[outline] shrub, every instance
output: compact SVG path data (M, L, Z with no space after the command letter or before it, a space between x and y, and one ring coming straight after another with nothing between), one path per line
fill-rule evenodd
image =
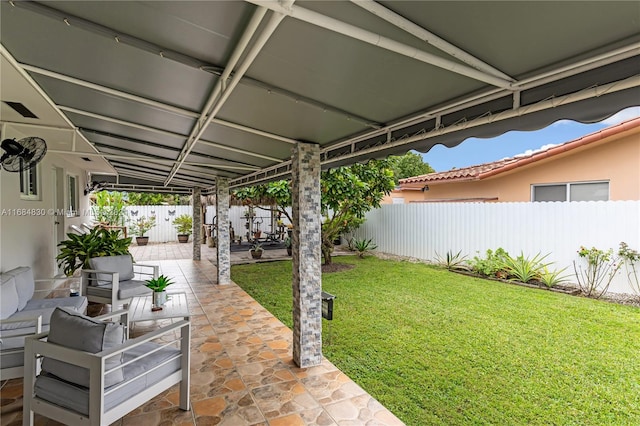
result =
M613 249L606 251L594 248L588 249L582 246L578 252L579 257L586 262L586 268L583 269L583 265L573 262L575 274L581 291L585 296L599 298L606 293L611 282L623 263L613 256Z
M454 254L452 250L448 250L444 257L440 256L436 251L436 262L441 266L449 270L460 269L464 269L465 259L466 261L467 256L462 254L461 250Z
M132 234L137 236L142 237L151 229L156 226L156 217L151 215L148 219L146 216L141 216L141 217L131 222L130 230Z
M525 258L522 252L519 256L515 258L507 255L504 261L504 267L509 277L512 277L521 282L527 283L534 280L539 280L540 274L548 264L543 264L542 262L549 254L543 256L539 253L532 258Z
M640 260L640 253L634 249L630 249L625 242L621 242L619 248L618 255L624 264L628 283L637 296L640 296L640 283L638 273L637 265Z
M185 214L181 214L183 215L178 216L174 219L172 223L176 228L178 234L183 235L190 235L192 232L193 224L193 220L191 215Z
M504 249L498 248L495 252L490 249L486 250L486 257L482 258L475 256L472 260L468 262L472 270L477 273L484 276L505 278L507 274L505 270L505 260L509 255Z

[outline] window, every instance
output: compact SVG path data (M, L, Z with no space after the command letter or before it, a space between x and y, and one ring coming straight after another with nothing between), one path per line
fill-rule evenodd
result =
M578 183L570 183L543 185L532 185L532 201L536 202L549 201L605 201L609 200L609 182L582 182Z
M78 196L77 177L69 175L67 178L68 202L67 209L67 216L69 217L78 216Z
M40 196L39 171L39 164L27 170L23 170L20 174L20 186L21 198L27 200L40 200Z

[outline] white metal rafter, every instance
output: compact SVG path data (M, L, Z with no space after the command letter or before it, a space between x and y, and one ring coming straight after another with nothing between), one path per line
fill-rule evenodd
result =
M268 10L259 6L254 13L248 26L236 47L224 71L218 80L201 115L188 138L176 163L164 183L165 185L169 184L214 117L218 113L250 66L285 16L276 12L271 15L249 49L249 44L257 31ZM286 6L291 7L294 0L288 0ZM233 71L233 76L228 80Z
M251 3L291 17L349 37L414 59L488 84L505 89L511 89L514 82L508 79L501 78L477 69L424 51L353 25L296 5L284 5L276 0L245 0Z
M380 4L373 0L349 0L354 4L381 18L395 26L409 33L444 52L456 58L477 69L500 78L513 81L513 78L489 64L472 55L433 33Z

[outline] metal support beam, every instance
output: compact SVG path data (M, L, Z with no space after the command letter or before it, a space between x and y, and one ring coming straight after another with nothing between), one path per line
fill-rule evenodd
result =
M179 115L191 118L198 118L201 114L197 112L162 103L157 101L104 86L62 74L26 64L18 64L26 70L62 81L89 88L93 90L153 107ZM250 133L291 144L297 143L296 140L239 124L220 119L214 118L210 122L223 126ZM333 107L325 106L327 108L336 111ZM347 115L347 111L341 113Z
M185 136L180 134L152 127L115 118L93 113L70 107L59 105L58 107L63 111L85 116L125 126L147 131L153 132L167 136L181 139L185 139ZM239 149L209 141L200 140L201 143L217 148L233 152L238 152L248 156L254 156L252 157L267 159L271 161L279 161L281 160L274 157L265 156L261 154Z
M479 70L505 80L514 81L512 77L506 74L456 46L391 10L372 0L350 0L353 4L358 6L416 37L446 53Z
M291 17L349 37L437 67L498 87L506 89L511 89L513 81L491 75L455 61L450 60L423 51L372 32L338 20L308 9L293 5L285 6L274 0L246 0L251 3Z
M184 146L177 165L173 168L164 184L169 184L171 180L202 135L211 121L220 110L250 66L284 17L280 14L273 14L269 19L249 50L245 52L246 48L253 37L266 13L266 9L259 7L254 14L247 29L236 47L228 64L210 96L201 117L189 136ZM228 83L227 80L238 63L242 56L242 61ZM223 90L222 86L223 81L227 85ZM291 5L292 1L287 4Z

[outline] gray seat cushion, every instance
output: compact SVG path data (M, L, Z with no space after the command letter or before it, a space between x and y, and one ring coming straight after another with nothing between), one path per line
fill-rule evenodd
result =
M83 315L67 308L56 308L51 316L50 329L47 342L70 348L91 353L97 353L121 345L124 341L124 326L120 324L103 322ZM89 370L49 357L44 357L42 364L42 369L49 373L69 382L84 386L89 386ZM122 369L118 369L105 376L105 386L111 386L124 380ZM122 363L122 355L109 358L105 362L105 370L111 370Z
M153 292L145 285L145 281L135 280L131 280L125 281L119 283L118 299L123 300L136 296L142 296L151 295ZM87 296L96 296L100 297L111 298L111 291L112 285L104 285L97 287L87 287Z
M56 307L65 307L81 313L85 313L88 303L87 298L83 296L79 297L51 298L46 299L30 300L22 311L17 312L12 315L10 319L15 320L23 319L27 320L41 315L43 325L49 324L51 316ZM0 324L0 331L19 329L33 326L33 322L19 323Z
M89 259L90 268L98 271L115 272L119 274L118 281L126 281L134 279L133 261L131 255L120 255L118 256L111 256L97 257ZM97 285L99 286L111 284L112 276L108 274L97 274Z
M105 412L151 386L175 372L180 370L180 350L172 347L165 347L156 352L151 354L144 358L123 367L125 384L118 390L105 396ZM43 373L36 379L35 392L37 397L85 415L89 415L89 392L88 388L72 384L59 379L49 374ZM137 357L151 352L160 346L156 344L148 342L124 353L123 361L126 363ZM172 360L152 371L148 371L168 360Z

